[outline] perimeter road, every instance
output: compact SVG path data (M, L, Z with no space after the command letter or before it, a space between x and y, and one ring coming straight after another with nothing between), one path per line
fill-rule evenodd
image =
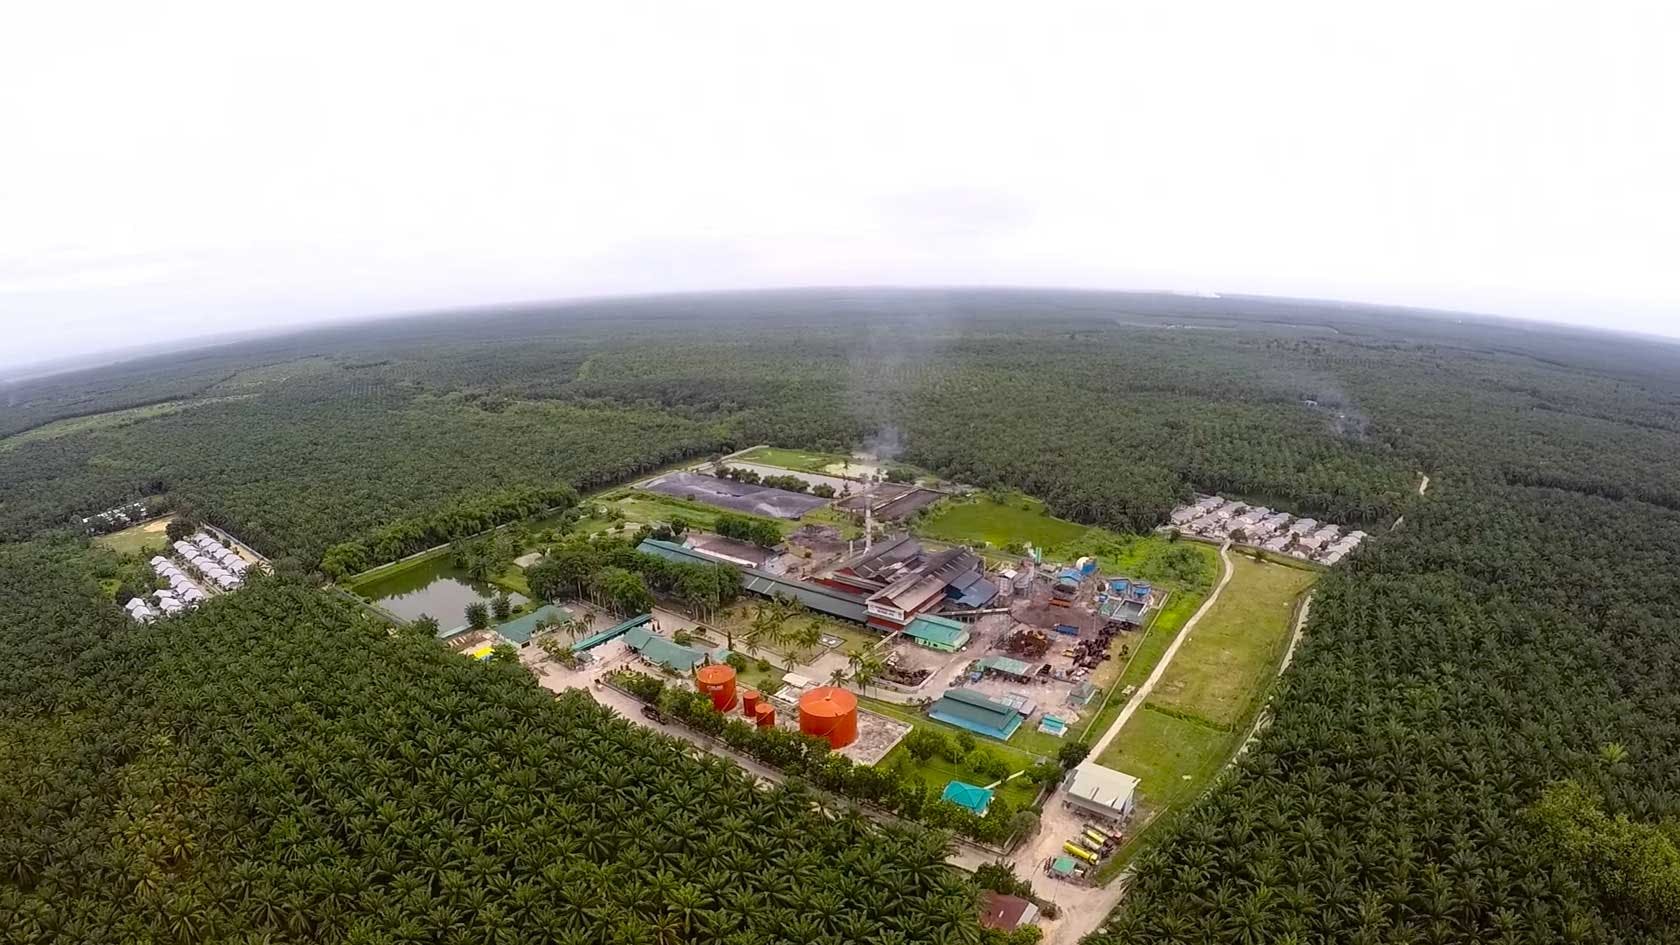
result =
M1106 732L1092 747L1088 757L1095 759L1101 756L1133 714L1138 710L1168 668L1180 647L1189 637L1196 624L1212 609L1234 573L1229 553L1231 542L1227 540L1221 547L1220 552L1223 570L1220 580L1215 589L1186 623L1164 653L1149 676L1139 687Z

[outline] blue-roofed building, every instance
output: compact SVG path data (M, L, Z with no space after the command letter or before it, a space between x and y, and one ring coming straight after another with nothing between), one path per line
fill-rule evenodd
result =
M993 795L993 790L956 780L947 783L942 793L942 798L968 810L979 816L984 816L989 808Z
M966 644L970 637L969 629L957 621L934 615L919 615L908 624L903 632L922 646L945 652L954 652Z
M946 588L946 596L949 603L958 607L972 609L983 607L990 603L998 594L998 587L984 576L983 572L979 571L963 576Z
M1008 740L1020 726L1023 716L1017 708L994 700L976 691L964 689L953 689L948 691L929 708L929 718L981 735L1004 741Z

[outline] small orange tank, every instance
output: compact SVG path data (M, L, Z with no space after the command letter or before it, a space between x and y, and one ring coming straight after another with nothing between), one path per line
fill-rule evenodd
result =
M758 727L768 728L775 726L775 709L773 705L765 701L757 704L754 715L754 721Z
M844 748L855 740L857 733L857 699L850 691L825 685L811 690L800 696L799 704L801 733L825 738L833 749Z
M755 717L755 713L761 697L758 691L750 689L744 689L740 691L743 716L744 715L750 719Z
M736 699L736 674L734 668L726 664L710 664L698 668L696 672L697 687L699 691L709 696L716 711L725 712L734 707Z

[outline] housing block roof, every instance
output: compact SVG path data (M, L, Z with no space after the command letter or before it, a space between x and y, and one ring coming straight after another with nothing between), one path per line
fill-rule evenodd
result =
M904 632L907 636L933 644L954 647L960 646L969 638L969 630L957 621L933 615L919 615L906 626Z
M948 691L930 707L930 717L976 733L1006 741L1019 727L1022 717L1020 712L1015 708L993 700L978 692L965 689L954 689Z

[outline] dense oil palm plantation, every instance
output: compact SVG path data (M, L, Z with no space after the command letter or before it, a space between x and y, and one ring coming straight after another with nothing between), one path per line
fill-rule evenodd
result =
M15 546L0 554L4 622L43 628L39 636L3 635L5 715L0 740L9 768L0 796L6 876L0 882L0 935L17 942L238 941L359 942L892 942L894 932L928 928L952 942L978 942L973 887L940 864L943 841L816 812L814 797L797 788L761 789L731 763L691 755L664 738L611 718L580 693L555 700L514 667L489 666L451 655L428 641L395 637L310 587L268 579L185 618L138 629L94 600L74 554L61 548Z

